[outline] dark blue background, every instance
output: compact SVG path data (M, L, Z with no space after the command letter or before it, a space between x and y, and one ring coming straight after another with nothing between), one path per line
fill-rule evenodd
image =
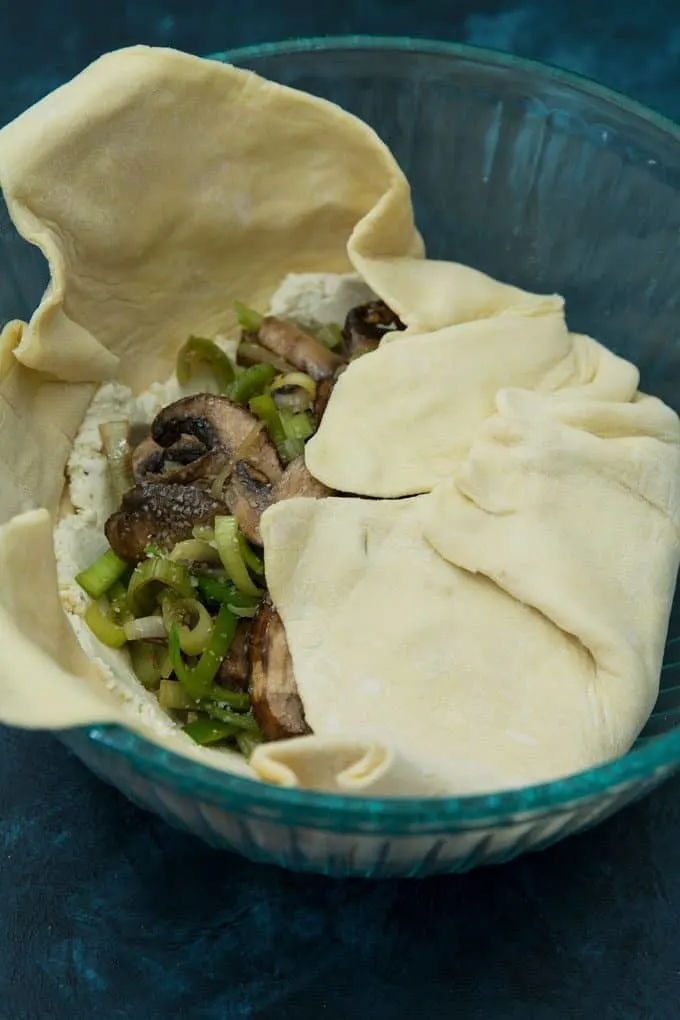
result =
M680 1015L680 779L594 831L537 856L467 876L412 882L338 882L276 871L212 851L137 810L87 772L48 736L0 731L0 1020L154 1020L158 1018L316 1020L416 1018L432 1020L676 1020ZM89 0L0 0L0 121L8 119L105 50L136 42L172 45L198 53L298 35L359 33L417 35L470 42L543 59L590 75L680 119L680 10L674 3L650 0L630 10L602 0L548 0L516 4L495 0L360 0L224 2L110 2L100 7Z

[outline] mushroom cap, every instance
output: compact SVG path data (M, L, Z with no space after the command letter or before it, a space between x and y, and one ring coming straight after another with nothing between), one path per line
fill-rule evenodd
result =
M206 491L192 486L180 486L172 484L145 482L138 485L123 496L120 509L109 517L105 526L105 533L110 545L120 558L133 564L144 559L146 549L151 543L165 550L169 550L178 542L191 538L194 526L212 523L216 515L228 513L226 505Z

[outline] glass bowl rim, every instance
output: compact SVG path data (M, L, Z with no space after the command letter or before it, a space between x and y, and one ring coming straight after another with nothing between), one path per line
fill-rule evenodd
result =
M547 783L481 795L452 797L361 797L284 788L215 769L170 751L123 726L83 726L74 731L91 743L127 760L136 770L193 797L233 810L273 818L317 828L369 828L385 833L411 830L415 827L474 828L489 822L509 824L524 815L544 814L615 792L659 773L665 775L680 766L680 729L658 736L611 762ZM260 57L292 55L299 53L366 50L419 53L446 56L500 68L517 69L613 105L680 141L680 126L655 111L584 76L536 61L476 46L418 38L352 35L288 39L212 53L208 58L235 64Z

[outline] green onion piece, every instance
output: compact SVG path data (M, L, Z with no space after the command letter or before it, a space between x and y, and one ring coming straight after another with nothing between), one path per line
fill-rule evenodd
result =
M194 590L186 567L169 559L155 557L143 561L135 568L128 589L128 598L130 607L135 615L144 616L153 612L159 592L166 586L183 598L193 598Z
M144 550L144 555L148 558L156 558L165 556L165 552L158 545L154 543L150 543Z
M219 559L216 549L207 542L195 538L183 541L176 544L170 554L169 558L174 561L183 562L217 562Z
M227 388L234 378L234 369L228 356L219 346L212 341L201 337L190 336L180 350L177 357L176 370L178 382L186 386L199 364L207 365L217 380L221 392L225 392Z
M201 718L194 721L190 722L184 727L183 732L198 744L204 746L218 743L234 736L235 730L230 724L207 718Z
M197 702L187 692L180 682L175 680L165 679L161 679L158 698L160 706L166 710L184 711L196 708Z
M169 653L175 674L190 696L197 699L210 695L213 683L222 662L228 652L235 635L237 622L236 617L223 604L214 623L210 639L206 648L196 665L192 667L187 666L182 659L180 641L179 627L175 622L171 625L169 637Z
M248 569L254 573L263 576L265 571L263 559L254 551L242 533L238 531L237 539L242 557Z
M166 681L162 680L164 660L167 654L164 647L142 641L133 643L130 647L130 656L133 669L139 681L148 690L157 691Z
M244 692L229 690L218 685L214 685L210 698L204 700L209 700L219 707L232 709L237 712L249 712L251 707L251 700L250 695Z
M214 542L214 528L204 525L197 525L192 530L192 532L194 539L208 543Z
M124 628L115 623L106 613L102 606L97 602L92 602L85 611L84 616L85 621L97 639L109 648L121 648L127 640Z
M245 405L250 400L263 392L265 388L276 376L276 369L271 364L257 364L243 370L230 386L228 390L228 396L235 403Z
M343 335L341 327L333 322L319 327L313 331L312 335L325 347L332 350L336 349L343 344Z
M213 602L226 604L237 616L250 615L251 610L254 616L262 595L251 596L240 592L232 581L221 581L214 578L198 577L198 589L206 600Z
M128 641L141 641L164 640L167 638L167 634L162 617L155 614L130 620L124 625L124 630Z
M228 607L234 615L240 618L254 618L257 614L258 610L258 606L250 607L239 606L228 602Z
M305 440L311 437L314 432L314 428L310 419L306 413L302 413L292 414L284 409L279 412L288 440Z
M118 557L112 549L109 549L83 571L76 575L76 581L84 591L94 599L98 599L108 591L111 586L123 576L128 568L127 563Z
M249 715L240 714L228 708L220 706L214 702L209 700L199 700L199 708L213 719L228 723L235 728L260 736L259 726L253 716Z
M249 759L254 751L262 741L253 733L242 731L235 733L235 738L238 749L245 758Z
M196 599L179 599L165 598L162 603L163 621L168 632L173 624L177 624L179 632L181 650L188 655L201 655L207 648L212 634L213 624L212 618L205 607ZM186 623L187 619L195 621L190 627Z
M240 301L234 301L234 309L239 323L247 332L257 333L261 327L264 317L254 309L250 308Z
M274 392L282 388L293 387L301 388L307 392L312 401L315 398L317 389L315 381L307 374L302 372L292 372L278 377L270 386L270 392Z
M102 443L102 448L106 458L108 466L112 492L117 504L122 500L123 495L135 486L131 468L131 452L129 436L129 423L125 420L115 420L100 425L99 430Z
M277 450L278 455L284 465L289 463L299 455L291 446L281 419L280 413L273 399L270 394L264 394L253 399L249 403L250 410L259 418L264 421L269 435Z
M214 522L216 543L220 558L229 576L241 592L250 595L259 595L260 591L251 578L242 554L240 545L238 540L239 536L236 519L232 517L216 517Z
M134 618L128 603L127 587L120 581L116 581L107 592L107 598L111 609L111 613L114 621L122 626L130 621Z

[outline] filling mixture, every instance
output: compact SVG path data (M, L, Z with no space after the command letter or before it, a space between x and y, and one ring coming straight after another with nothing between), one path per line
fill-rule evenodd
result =
M377 348L385 333L406 328L383 301L372 299L348 309L343 324L314 320L304 302L310 286L303 276L296 290L294 276L279 289L280 314L264 315L239 303L235 308L242 333L236 343L191 335L178 353L175 377L133 401L125 388L102 387L74 447L69 466L70 513L56 529L57 551L63 550L73 529L82 543L83 531L106 536L107 547L74 579L80 590L65 599L72 618L81 615L95 638L108 649L125 649L137 679L197 744L228 746L249 757L257 743L311 734L298 693L284 627L267 593L260 527L261 514L274 503L295 497L323 498L332 492L310 474L304 463L304 444L316 431L336 381L349 362ZM342 296L367 287L351 277L324 280L335 301L325 312L342 309ZM68 576L68 561L61 555L61 572ZM324 318L323 300L314 310ZM88 446L89 460L83 458L83 445Z

